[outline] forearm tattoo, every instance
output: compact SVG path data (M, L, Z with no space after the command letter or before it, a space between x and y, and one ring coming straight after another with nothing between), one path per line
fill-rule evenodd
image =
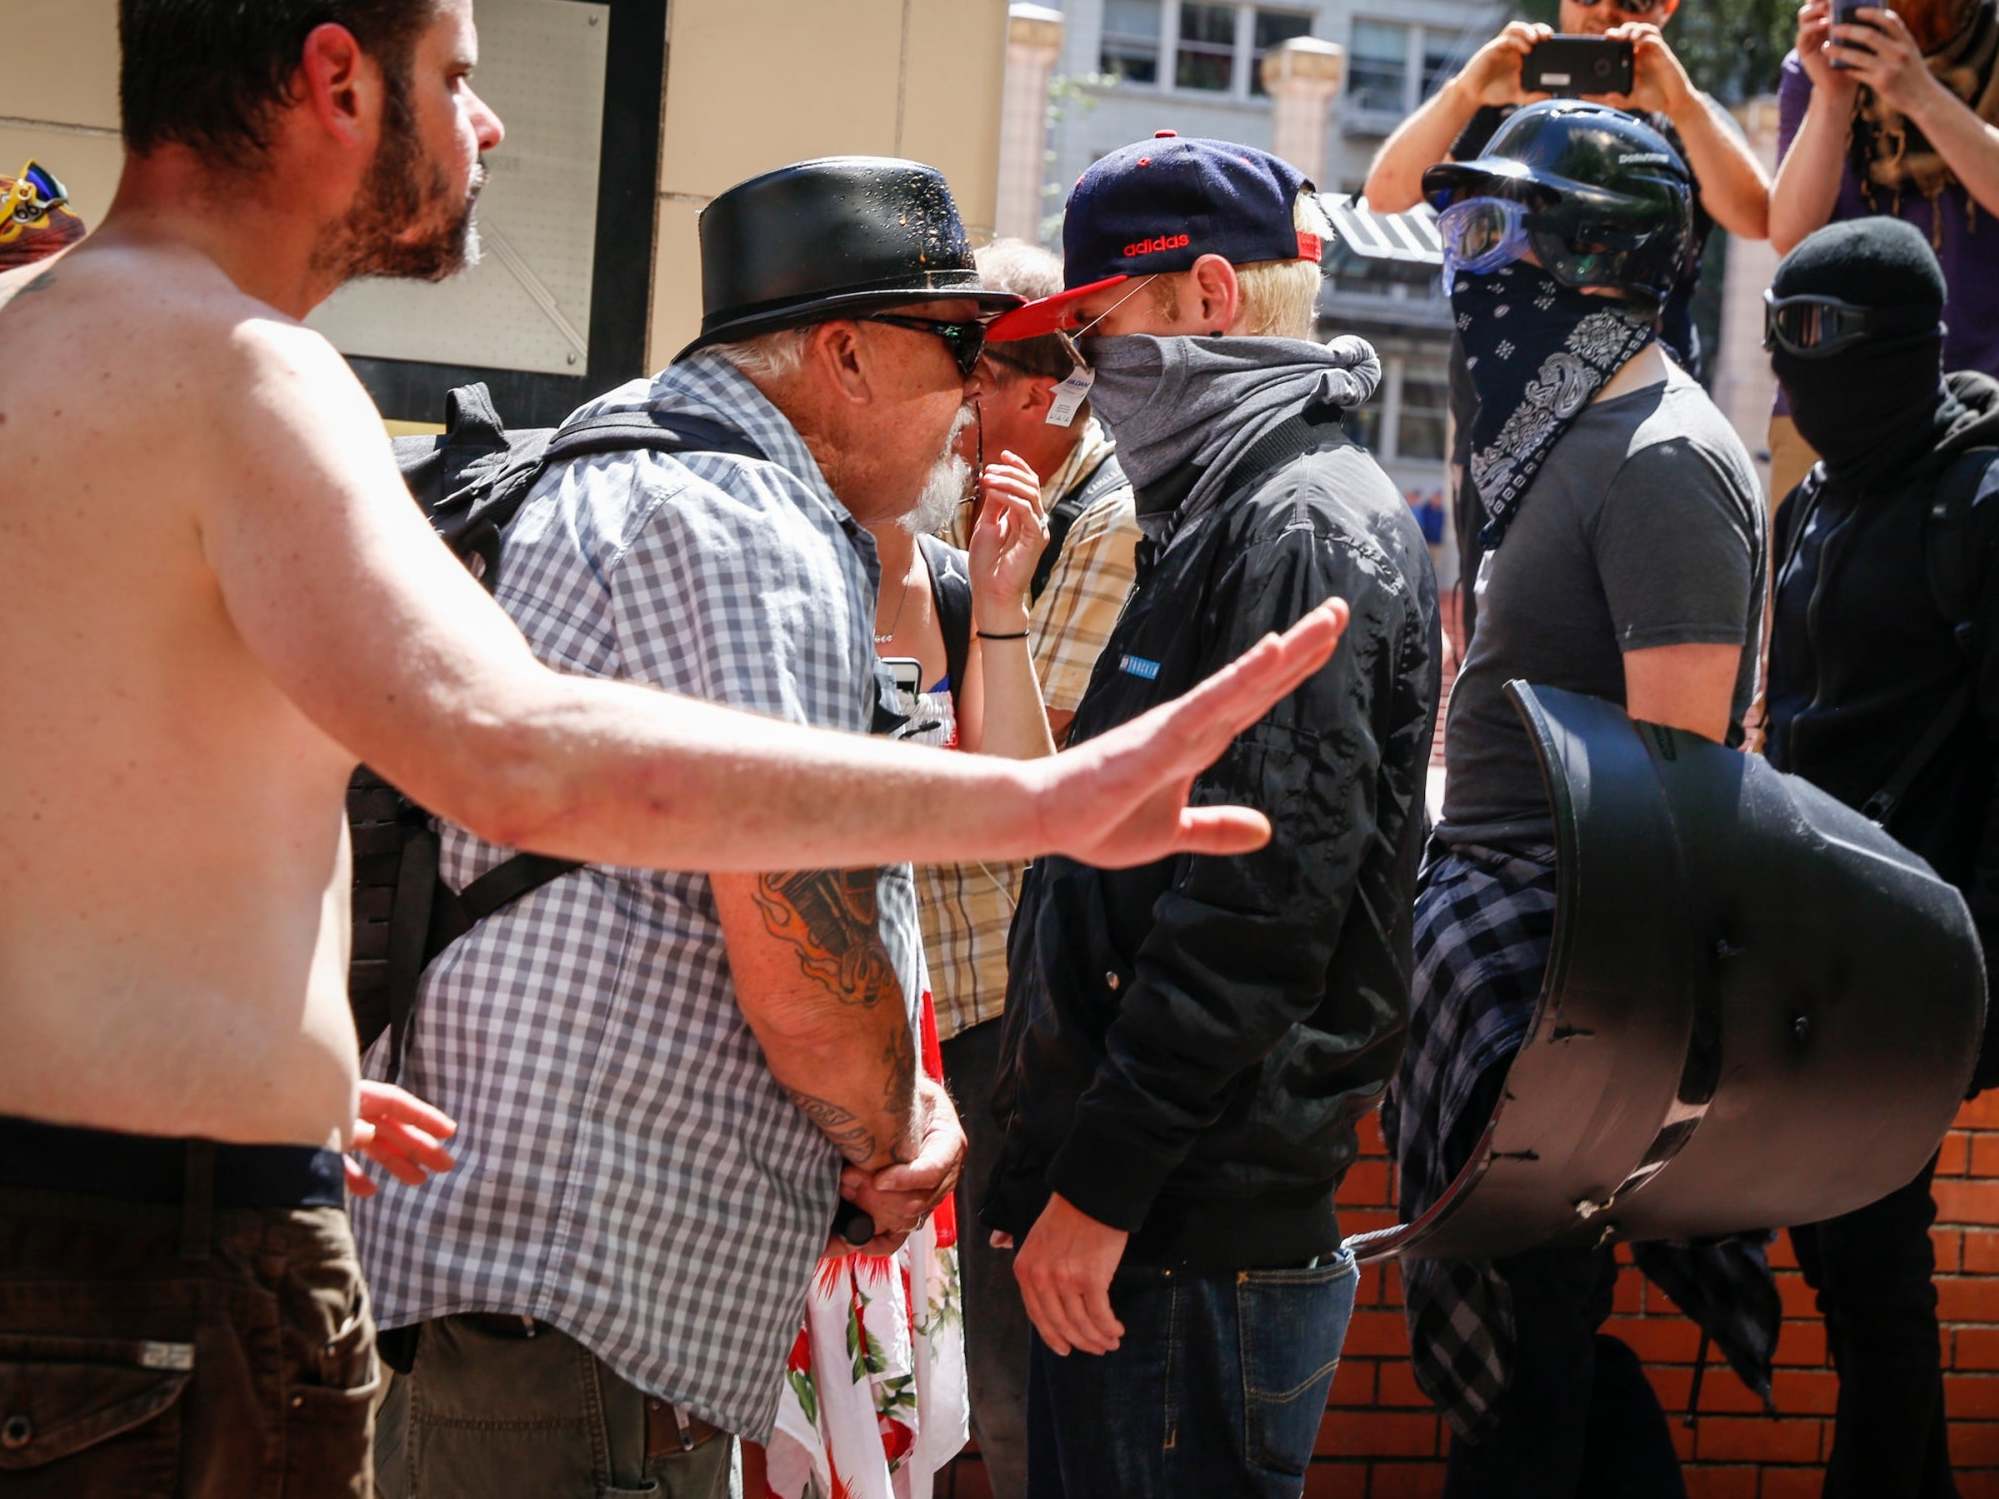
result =
M857 1165L864 1165L875 1157L877 1146L873 1132L850 1112L831 1101L802 1093L794 1089L787 1089L792 1101L821 1132L838 1148L846 1159Z
M886 995L901 1005L901 989L878 927L877 869L798 871L758 876L754 894L768 932L794 947L803 973L844 1003L872 1007Z
M907 1026L897 1028L884 1053L887 1076L884 1092L884 1109L891 1117L900 1119L908 1117L913 1103L916 1059L912 1037Z

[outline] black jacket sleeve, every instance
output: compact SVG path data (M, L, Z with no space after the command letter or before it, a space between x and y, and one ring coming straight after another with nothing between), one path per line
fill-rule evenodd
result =
M1980 809L1981 831L1966 900L1984 947L1990 1004L1995 952L1999 952L1999 462L1989 466L1974 498L1969 537L1977 545L1976 580L1972 606L1971 668L1974 673L1974 711L1981 729L1991 786L1985 806ZM1996 1059L1988 1057L1981 1065L1980 1073L1991 1074Z
M1347 599L1353 612L1348 631L1330 663L1242 735L1195 786L1197 804L1239 803L1262 809L1274 827L1270 844L1249 856L1177 859L1170 887L1157 900L1097 1071L1079 1103L1069 1135L1048 1166L1047 1184L1092 1218L1129 1231L1142 1224L1163 1183L1229 1102L1234 1084L1323 1002L1330 964L1354 896L1359 868L1377 833L1376 800L1382 756L1377 716L1383 683L1392 681L1410 600L1404 585L1368 542L1299 525L1232 558L1213 588L1205 670L1214 670L1270 631L1284 629L1330 595Z

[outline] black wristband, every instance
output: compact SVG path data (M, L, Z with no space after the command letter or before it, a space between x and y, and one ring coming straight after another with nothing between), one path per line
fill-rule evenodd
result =
M1023 640L1029 638L1029 632L1025 631L1010 633L991 633L980 630L974 630L978 639L998 641Z

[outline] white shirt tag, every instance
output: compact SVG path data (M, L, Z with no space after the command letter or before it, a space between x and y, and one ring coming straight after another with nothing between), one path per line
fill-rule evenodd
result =
M1044 420L1047 425L1065 427L1072 425L1078 410L1088 394L1094 382L1094 370L1077 364L1069 374L1054 389L1050 407Z

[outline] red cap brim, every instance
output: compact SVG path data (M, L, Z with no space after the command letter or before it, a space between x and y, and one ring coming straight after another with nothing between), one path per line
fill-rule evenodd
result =
M1127 274L1118 274L1035 301L1029 302L1005 313L985 326L988 343L1012 342L1046 335L1079 326L1073 310L1079 299L1131 279Z

